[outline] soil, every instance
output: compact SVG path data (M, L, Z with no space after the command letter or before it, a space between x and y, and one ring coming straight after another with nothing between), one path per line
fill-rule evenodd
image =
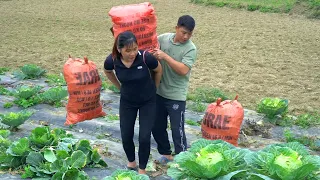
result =
M155 8L158 21L157 33L173 32L178 17L184 14L191 14L196 19L196 28L192 39L198 48L198 56L197 61L192 70L190 89L206 86L213 87L232 94L239 94L239 99L243 106L254 110L259 100L265 97L279 97L289 99L289 111L296 113L319 111L320 101L320 21L306 18L295 14L281 14L254 12L243 10L213 7L193 4L186 0L150 0ZM112 6L137 3L145 1L137 0L105 1L100 0L86 1L65 1L33 0L28 2L22 1L0 1L0 23L5 25L0 30L0 56L1 60L0 66L15 68L27 63L35 63L45 68L51 73L60 73L68 55L82 57L86 55L97 63L102 70L104 58L111 52L113 38L109 30L112 25L108 12Z

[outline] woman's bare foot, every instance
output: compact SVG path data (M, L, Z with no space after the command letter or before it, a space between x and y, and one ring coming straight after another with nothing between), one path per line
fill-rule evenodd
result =
M134 162L128 162L127 167L132 168L136 168L137 166L136 161L132 161Z
M138 172L140 174L146 174L146 173L145 169L139 169Z

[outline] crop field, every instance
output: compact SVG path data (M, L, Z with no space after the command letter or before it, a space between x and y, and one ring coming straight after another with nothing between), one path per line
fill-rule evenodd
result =
M198 59L192 71L192 77L190 86L191 90L201 87L217 88L232 95L239 94L239 100L245 108L255 109L259 100L265 97L276 97L289 99L289 111L296 113L319 111L320 103L320 21L316 19L310 19L297 14L252 12L242 9L232 9L225 7L208 6L192 3L187 0L151 0L156 12L158 20L157 34L174 31L178 17L184 14L191 14L196 19L196 28L192 38L198 49ZM34 63L46 69L51 73L57 74L62 72L62 68L69 55L80 57L87 56L98 64L102 73L104 59L111 51L113 39L109 29L112 25L108 12L112 6L144 2L140 0L111 0L107 1L99 0L86 1L80 0L69 1L65 0L52 1L46 0L32 0L24 1L12 0L6 1L0 0L0 7L0 42L0 67L8 67L13 69L28 63Z

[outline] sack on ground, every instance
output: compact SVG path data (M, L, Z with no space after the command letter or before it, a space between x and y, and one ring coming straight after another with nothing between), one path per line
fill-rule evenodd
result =
M84 60L79 58L72 59L69 55L69 58L65 64L63 70L64 77L66 81L69 95L68 103L66 108L67 110L67 115L65 125L69 125L99 117L107 115L102 109L102 105L100 101L101 80L96 66L94 62L90 61L84 56Z
M239 96L236 96L235 100L228 100L222 101L220 97L216 103L209 104L207 108L206 112L201 124L202 137L210 140L221 139L234 145L238 147L238 139L242 122L244 117L244 110L241 104L237 100Z
M112 31L115 38L122 32L129 30L133 32L137 38L139 49L148 50L146 49L160 48L158 43L156 30L157 26L157 18L153 6L148 1L144 3L134 4L118 6L112 7L108 13L112 20L113 26Z

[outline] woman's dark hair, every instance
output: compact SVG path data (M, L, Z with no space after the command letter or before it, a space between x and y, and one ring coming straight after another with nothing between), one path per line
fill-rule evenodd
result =
M115 39L113 48L112 53L113 60L114 59L119 59L121 57L121 53L117 50L119 49L123 49L121 48L131 46L135 43L138 44L135 35L130 31L125 31L121 33Z
M183 27L190 31L191 33L194 29L195 25L195 20L189 15L184 15L180 17L179 18L177 24L178 27Z

